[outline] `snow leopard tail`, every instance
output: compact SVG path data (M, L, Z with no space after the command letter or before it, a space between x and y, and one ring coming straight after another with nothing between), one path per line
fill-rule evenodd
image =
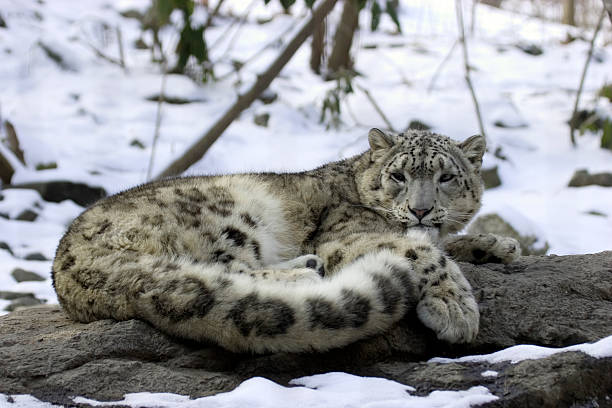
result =
M139 318L172 335L197 341L210 341L232 351L258 353L284 351L292 352L309 351L322 351L343 346L371 335L383 332L404 316L407 311L416 305L418 298L410 262L387 251L367 255L346 266L332 277L313 282L309 281L285 282L254 278L246 274L225 273L221 265L205 265L150 256L141 256L134 263L122 265L117 272L90 277L92 271L82 270L69 273L54 273L55 285L61 305L75 320L88 321L109 318L120 320Z

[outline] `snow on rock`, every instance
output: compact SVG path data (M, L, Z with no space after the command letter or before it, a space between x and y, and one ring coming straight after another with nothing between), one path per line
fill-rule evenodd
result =
M436 363L469 362L485 362L496 363L509 361L514 364L525 360L543 358L559 353L575 351L580 351L597 358L612 357L612 335L593 343L588 343L560 348L553 348L531 345L517 345L491 354L483 355L466 356L454 359L437 357L429 360L429 362Z
M128 394L122 401L101 402L81 397L74 398L74 403L84 403L96 406L114 405L118 404L133 407L145 407L157 405L179 408L199 407L204 408L226 408L235 407L268 408L285 408L290 406L302 408L313 407L339 408L348 407L381 408L408 407L431 408L465 408L496 400L496 396L492 395L486 387L478 386L462 391L435 391L426 396L414 396L409 394L414 388L392 381L380 378L362 377L340 372L328 373L295 379L290 382L294 387L284 387L264 378L255 377L245 381L233 391L212 396L191 400L187 397L173 394L143 393Z

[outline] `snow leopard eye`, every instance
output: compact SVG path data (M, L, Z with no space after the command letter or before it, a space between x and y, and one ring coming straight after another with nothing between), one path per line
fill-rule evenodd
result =
M395 172L390 174L391 179L399 183L401 183L405 182L405 176L402 174L398 172Z
M439 180L441 183L445 183L450 181L454 179L455 177L455 175L453 174L442 174Z

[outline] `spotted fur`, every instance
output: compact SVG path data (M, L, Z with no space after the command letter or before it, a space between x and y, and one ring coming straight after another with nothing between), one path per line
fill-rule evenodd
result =
M482 192L479 172L485 140L477 135L460 144L436 134L415 131L392 136L375 129L370 132L370 149L361 155L298 174L252 174L179 178L142 185L98 202L75 219L60 243L53 266L54 286L63 309L75 320L86 322L108 318L120 320L140 318L173 335L197 341L209 341L238 352L325 351L385 331L415 307L422 322L436 332L440 339L455 342L472 342L478 330L478 309L469 285L456 265L438 246L466 224L478 209ZM477 244L462 250L455 240L456 252L479 255Z

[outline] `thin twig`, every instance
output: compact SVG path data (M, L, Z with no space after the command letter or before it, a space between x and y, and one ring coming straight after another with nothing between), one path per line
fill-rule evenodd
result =
M459 42L459 40L455 40L455 41L450 49L444 58L438 66L431 79L429 84L427 88L427 92L430 93L435 85L435 83L443 68L450 59Z
M116 26L116 34L117 38L120 63L126 73L128 73L128 69L126 64L125 61L125 56L122 37L122 32L119 26Z
M232 48L237 36L248 17L254 6L258 0L252 0L250 4L248 5L245 13L241 16L239 20L233 21L227 28L222 35L218 37L216 41L209 47L209 53L223 40L228 36L235 24L238 24L238 26L235 33L233 33L231 38L230 38L228 46L219 59L222 59L230 50Z
M354 85L363 92L366 96L369 101L388 127L392 132L396 132L396 131L393 126L380 107L367 89L357 84Z
M471 14L470 27L470 36L472 36L473 37L475 29L476 15L476 8L479 2L479 0L472 0Z
M147 172L147 181L151 180L152 171L157 143L159 138L162 118L162 106L165 99L165 93L167 74L167 65L166 60L167 59L163 58L162 63L162 67L163 71L159 97L158 98L155 127L154 135L151 148L151 152Z
M87 41L83 41L83 43L89 47L97 56L111 63L119 66L123 69L125 70L126 68L124 64L121 60L118 60L105 54L92 44L91 43Z
M233 70L226 73L216 78L218 82L221 81L232 75L237 73L243 69L246 65L256 60L265 54L263 52L269 48L275 47L278 43L278 47L282 46L283 40L289 33L295 29L295 24L292 22L279 36L265 44L264 46L245 60L243 61L241 65L237 67ZM218 59L215 64L221 62Z
M604 18L606 14L606 9L604 8L601 13L595 30L591 39L588 53L583 69L581 76L579 87L577 91L574 107L571 118L570 123L570 139L572 146L576 147L575 132L575 121L573 120L576 116L579 104L580 97L582 92L587 71L593 54L595 41L598 34L601 28Z
M460 38L459 39L462 45L465 73L465 79L471 94L477 117L481 135L486 138L486 136L479 105L470 76L470 70L468 52L464 26L462 2L461 0L456 0L456 12Z
M212 25L212 23L213 19L217 16L224 1L225 0L218 0L218 1L215 7L212 12L209 13L206 21L204 25L204 31Z

